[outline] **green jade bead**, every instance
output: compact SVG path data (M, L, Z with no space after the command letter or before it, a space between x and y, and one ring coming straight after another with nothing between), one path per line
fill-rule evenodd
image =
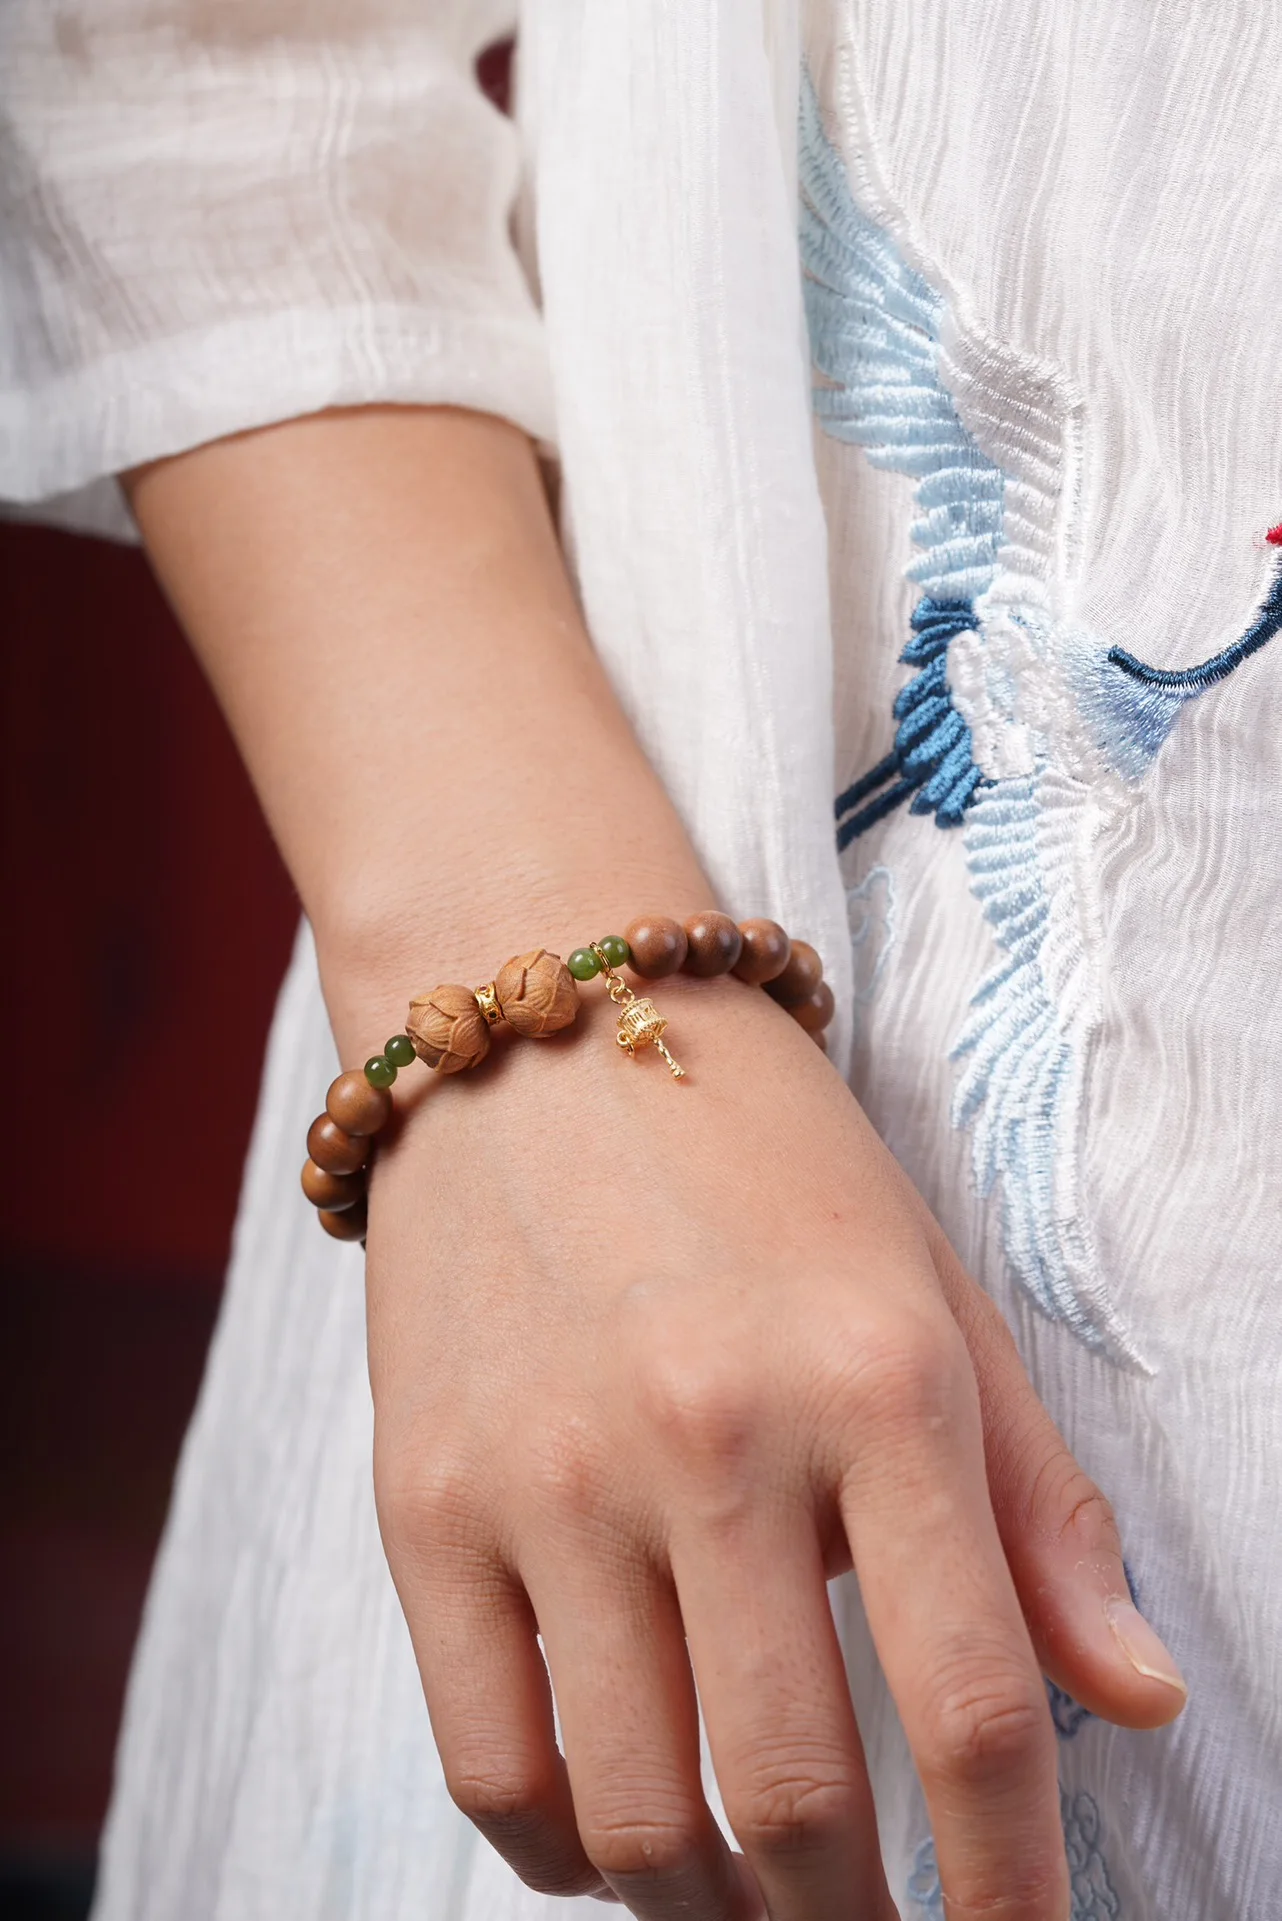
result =
M575 980L585 982L596 976L600 971L600 964L595 954L588 948L580 948L571 953L566 964L570 973Z
M631 957L629 943L620 935L607 935L597 943L612 969L617 969L627 964Z
M381 1089L390 1088L397 1078L397 1066L384 1055L376 1055L365 1063L364 1074L371 1086Z
M383 1051L383 1057L397 1069L410 1066L414 1063L416 1056L413 1044L407 1034L396 1034L388 1040Z

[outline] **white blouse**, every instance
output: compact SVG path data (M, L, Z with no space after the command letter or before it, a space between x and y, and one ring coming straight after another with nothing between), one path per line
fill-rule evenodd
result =
M560 450L568 540L597 647L726 900L806 930L840 992L839 1051L869 1112L1009 1319L1040 1391L1082 1461L1116 1499L1136 1594L1191 1679L1186 1714L1157 1736L1106 1727L1052 1689L1076 1921L1270 1921L1282 1874L1282 1533L1275 1518L1282 1457L1282 1062L1281 975L1282 453L1278 399L1282 162L1275 107L1280 0L1090 0L1030 7L1025 0L529 0L521 15L520 120L509 125L475 91L474 53L510 24L502 6L410 0L9 0L0 15L0 494L86 524L112 525L115 471L219 434L336 403L453 401L505 413ZM296 1147L333 1060L306 934L280 1002L222 1322L185 1455L132 1682L97 1920L547 1921L570 1906L526 1892L448 1803L373 1517L359 1254L321 1241L295 1188ZM923 1803L847 1582L834 1595L877 1789L890 1878L908 1921L943 1915Z
M258 424L368 399L471 406L507 415L538 436L551 436L553 413L540 321L507 232L519 167L515 130L481 95L472 71L476 54L514 25L505 0L314 4L316 0L97 0L81 7L8 0L0 23L0 496L29 502L97 485L130 465Z

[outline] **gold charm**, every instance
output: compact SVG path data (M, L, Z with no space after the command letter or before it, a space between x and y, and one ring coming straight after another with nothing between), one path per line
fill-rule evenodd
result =
M672 1056L662 1038L668 1023L651 1000L637 996L610 964L598 943L592 942L590 947L607 982L609 996L620 1010L617 1021L616 1044L632 1058L639 1049L652 1046L665 1061L674 1079L684 1079L685 1071Z

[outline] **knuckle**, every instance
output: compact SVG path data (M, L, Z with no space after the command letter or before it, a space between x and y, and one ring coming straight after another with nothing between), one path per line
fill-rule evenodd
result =
M953 1423L966 1398L973 1392L973 1380L960 1339L951 1331L920 1320L863 1340L853 1401L855 1418L863 1429L914 1431Z
M1035 1512L1046 1517L1057 1541L1066 1544L1075 1543L1086 1551L1111 1550L1120 1553L1120 1532L1112 1505L1097 1486L1071 1456L1063 1453L1045 1464L1036 1478L1033 1499Z
M390 1551L399 1546L414 1550L425 1544L441 1545L460 1540L470 1533L480 1506L477 1475L471 1463L453 1452L430 1449L420 1454L407 1450L376 1456L374 1476L376 1506L383 1535Z
M587 1856L600 1873L612 1882L626 1885L648 1885L661 1888L691 1873L701 1852L702 1838L694 1822L681 1820L619 1821L586 1819L580 1823L580 1834Z
M924 1765L935 1776L978 1787L1004 1779L1030 1767L1050 1735L1044 1691L1027 1675L997 1666L975 1667L961 1677L954 1675L934 1689L927 1708Z
M577 1853L559 1843L548 1817L549 1792L543 1783L514 1771L454 1769L446 1771L447 1788L455 1805L533 1891L550 1896L572 1896L591 1891L598 1879Z
M565 1519L583 1519L599 1513L606 1479L599 1447L586 1420L577 1415L559 1414L545 1420L526 1446L522 1477L528 1495L541 1512Z
M758 1398L746 1368L728 1365L706 1355L685 1359L669 1354L652 1356L641 1377L641 1404L647 1424L664 1449L684 1465L699 1471L721 1471L742 1462L759 1429Z
M452 1801L467 1818L498 1845L533 1839L543 1826L546 1798L540 1783L514 1770L447 1769L446 1784Z
M726 1799L727 1819L749 1857L801 1856L824 1851L850 1832L857 1813L855 1784L842 1772L811 1770L779 1770Z

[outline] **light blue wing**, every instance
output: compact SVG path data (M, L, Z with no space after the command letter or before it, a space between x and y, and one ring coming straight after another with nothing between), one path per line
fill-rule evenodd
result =
M954 1126L971 1129L973 1176L981 1196L1001 1188L1004 1249L1014 1275L1043 1314L1068 1326L1087 1347L1124 1366L1144 1367L1108 1296L1088 1229L1079 1188L1077 1128L1095 996L1075 895L1075 844L1084 800L1077 785L1043 766L1029 776L992 783L981 792L967 819L965 839L971 887L1006 959L979 985L951 1055L960 1067L951 1114Z
M855 205L843 160L826 135L813 85L803 81L800 136L801 240L806 305L815 369L814 407L825 432L861 447L872 464L912 478L917 513L911 536L920 554L906 572L922 590L904 660L917 670L894 704L898 729L892 754L837 799L839 847L868 829L912 790L916 807L946 825L964 820L971 885L1005 959L977 990L955 1052L960 1067L953 1122L972 1131L974 1176L981 1195L1001 1189L1005 1250L1015 1279L1047 1317L1067 1324L1089 1347L1123 1363L1137 1360L1102 1288L1077 1196L1077 1122L1092 1015L1080 948L1072 967L1072 930L1077 910L1063 808L1047 811L1047 769L1017 779L985 781L974 761L970 733L949 688L948 649L961 631L983 637L973 603L993 585L1003 544L1008 478L969 433L940 374L941 297L905 259L890 234Z
M889 235L858 208L851 195L843 160L826 135L813 85L806 76L802 90L799 158L801 195L800 236L806 310L813 362L826 383L814 392L814 408L827 433L862 447L872 464L910 476L916 481L913 541L923 552L906 573L934 602L972 601L990 587L1002 538L1004 475L978 448L939 377L938 352L943 300L905 260Z
M950 639L974 626L974 600L991 586L1002 533L1004 480L1001 470L983 455L962 422L937 370L942 299L903 258L892 239L854 204L841 158L827 137L809 78L803 82L800 135L801 245L804 295L814 363L822 380L813 393L815 411L828 434L861 447L872 464L913 478L916 510L911 539L922 552L906 571L923 592L900 661L918 670L894 703L894 744L886 757L837 798L839 847L850 843L905 801L943 827L957 826L981 781L968 729L952 698L945 657Z

